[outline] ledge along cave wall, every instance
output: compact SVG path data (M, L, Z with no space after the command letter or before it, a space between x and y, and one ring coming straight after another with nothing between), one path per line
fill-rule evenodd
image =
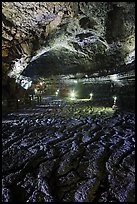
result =
M3 112L2 125L2 202L135 202L135 83L135 2L2 2L2 108ZM35 100L37 89L42 89L44 100L39 102ZM77 100L69 100L69 90L77 91ZM87 100L92 92L92 100ZM60 87L58 98L56 92ZM116 99L116 107L112 108L114 103ZM34 94L34 100L29 99Z

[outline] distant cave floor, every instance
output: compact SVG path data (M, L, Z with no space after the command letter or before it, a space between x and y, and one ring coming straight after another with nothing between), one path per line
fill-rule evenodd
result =
M130 112L114 112L110 108L101 110L93 108L85 103L85 105L79 103L75 104L72 103L68 105L48 103L47 105L39 105L25 109L21 109L16 112L10 113L2 119L2 125L2 201L5 202L135 202L135 114Z

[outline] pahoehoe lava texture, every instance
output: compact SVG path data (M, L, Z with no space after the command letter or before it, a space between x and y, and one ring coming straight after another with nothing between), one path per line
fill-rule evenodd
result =
M24 110L23 109L15 113L9 113L2 121L3 144L2 153L2 173L3 177L2 202L15 202L19 201L26 202L89 202L135 202L135 160L135 114L126 112L116 112L109 114L106 112L95 112L89 105L83 104L69 105L57 104L53 106L50 103L46 106L38 106Z

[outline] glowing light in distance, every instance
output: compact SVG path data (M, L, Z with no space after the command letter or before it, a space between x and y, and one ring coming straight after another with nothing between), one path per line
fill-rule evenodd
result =
M58 95L59 91L59 89L57 89L56 93L55 91L56 97Z
M43 82L40 82L41 87L43 84Z
M18 102L20 102L20 99L18 99Z
M113 96L114 101L114 105L115 104L117 100L117 96Z
M90 93L90 99L92 99L93 95L93 93Z
M112 74L114 75L110 75L110 79L113 81L118 81L118 77L117 74Z
M70 97L72 100L76 98L76 92L73 90L72 90L69 95L70 95Z
M116 100L117 100L117 96L113 96L113 99Z

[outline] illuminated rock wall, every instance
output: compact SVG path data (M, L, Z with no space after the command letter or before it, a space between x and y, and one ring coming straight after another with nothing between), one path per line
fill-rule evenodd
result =
M80 72L93 74L95 72L100 72L103 74L120 71L120 67L133 61L135 52L135 37L134 33L135 29L135 6L134 2L70 2L2 2L2 71L2 80L3 84L9 83L7 75L13 78L17 78L24 71L24 75L32 77L39 75L47 76L47 75L76 73Z

